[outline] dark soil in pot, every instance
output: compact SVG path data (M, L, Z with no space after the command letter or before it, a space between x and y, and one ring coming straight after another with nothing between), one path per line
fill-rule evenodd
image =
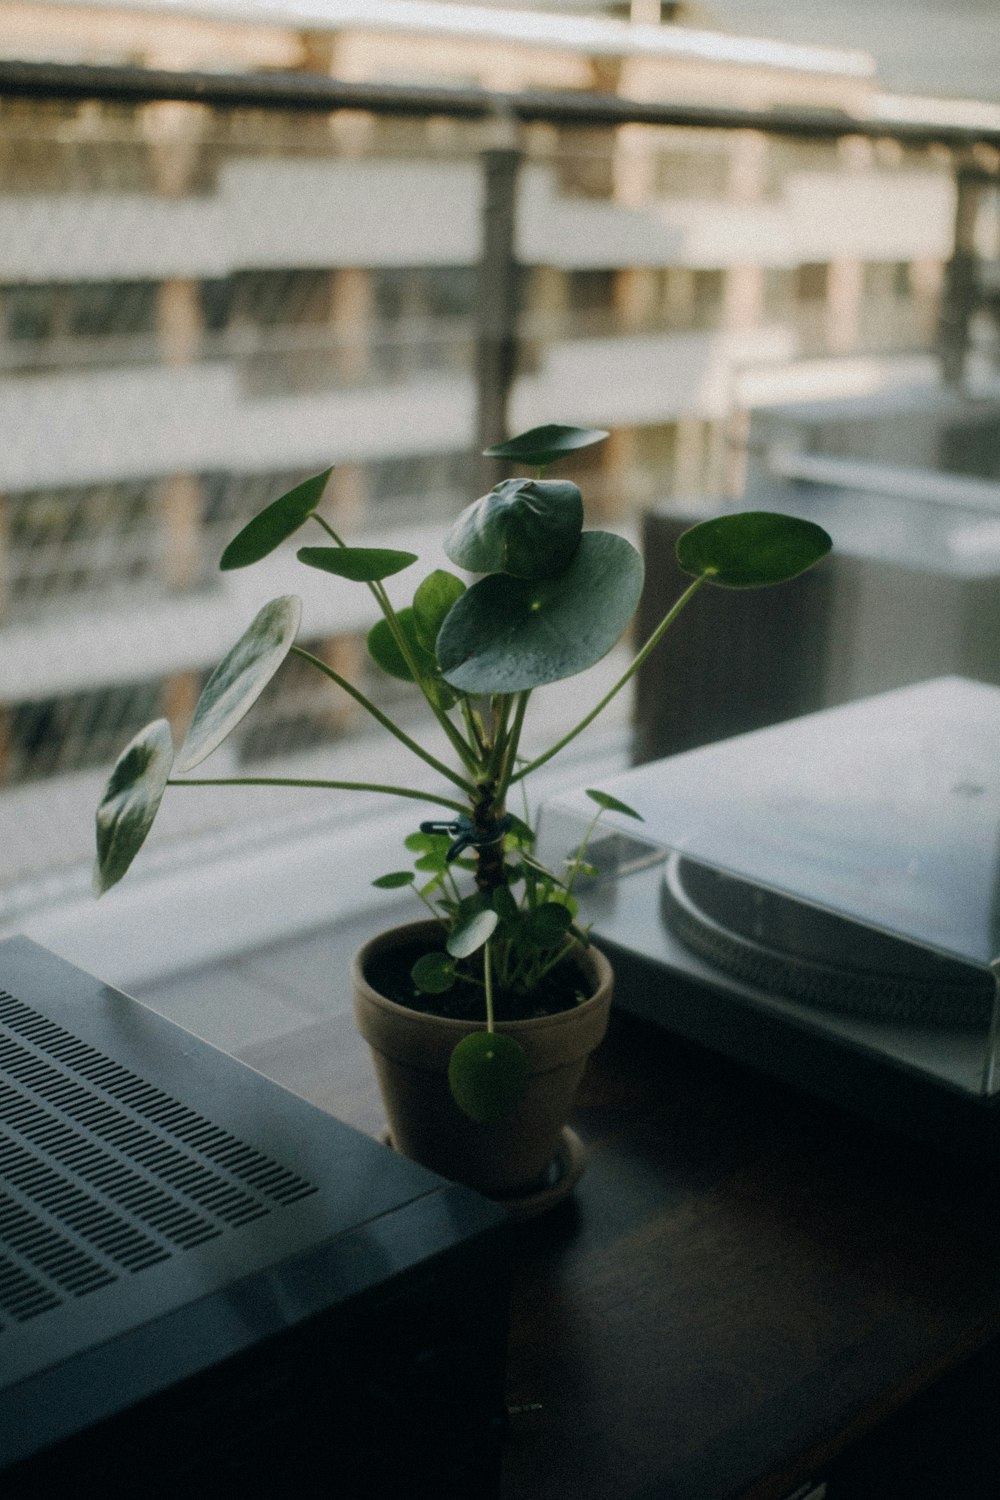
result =
M373 954L366 965L365 976L374 989L394 1002L420 1013L479 1023L485 1018L485 995L482 983L459 981L444 993L426 994L416 990L410 973L417 960L430 951L444 951L443 944L434 947L422 941L412 941ZM572 1009L588 998L587 981L576 962L570 957L551 970L536 990L528 997L498 988L494 989L494 1014L498 1022L532 1019Z

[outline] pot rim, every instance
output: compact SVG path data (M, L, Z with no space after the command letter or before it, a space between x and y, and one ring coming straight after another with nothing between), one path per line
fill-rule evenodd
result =
M353 955L351 963L351 977L355 987L363 989L368 999L388 1013L454 1031L456 1035L482 1029L483 1023L416 1010L390 999L374 988L365 975L365 965L373 952L392 937L404 942L407 937L415 938L424 933L439 930L439 923L430 918L387 927L367 940ZM589 969L588 977L592 982L592 990L586 999L573 1006L547 1015L497 1022L495 1030L514 1033L543 1030L569 1024L583 1013L601 1007L613 977L612 967L606 955L595 945L591 944L577 956Z

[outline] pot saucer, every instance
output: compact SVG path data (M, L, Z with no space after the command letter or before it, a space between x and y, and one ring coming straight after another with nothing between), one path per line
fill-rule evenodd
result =
M580 1137L569 1127L564 1127L559 1140L557 1151L547 1171L536 1185L527 1191L510 1195L494 1194L487 1195L505 1208L512 1219L518 1221L529 1219L549 1210L569 1196L582 1174L586 1161L586 1149Z
M542 1178L528 1190L511 1194L486 1194L503 1207L513 1221L521 1221L529 1219L548 1211L569 1196L582 1174L586 1161L586 1149L580 1137L570 1127L563 1127L556 1154ZM393 1147L389 1130L384 1130L379 1138L383 1144Z

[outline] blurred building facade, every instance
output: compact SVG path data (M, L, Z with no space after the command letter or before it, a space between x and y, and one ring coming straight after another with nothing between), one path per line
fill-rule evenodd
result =
M328 513L350 537L389 536L433 561L440 522L476 495L473 333L482 229L481 125L456 120L212 110L196 104L49 103L0 97L0 784L20 812L64 782L82 799L130 735L158 712L185 724L205 675L263 599L288 589L306 594L309 646L346 673L365 677L363 598L305 581L279 558L264 581L216 571L221 546L248 517L294 481L333 463ZM955 192L948 154L856 138L811 145L740 132L628 127L526 126L517 205L520 360L509 411L512 431L551 420L601 425L612 435L578 476L594 519L628 528L647 503L738 493L749 411L758 405L936 381L935 338L944 270L954 239ZM648 22L386 0L292 6L256 21L227 5L8 3L0 14L0 58L227 72L307 71L350 81L617 93L630 99L780 108L833 108L866 118L885 104L870 58L861 53L760 44ZM287 666L230 754L242 766L297 755L359 731L352 707ZM25 874L68 855L30 840L19 857Z

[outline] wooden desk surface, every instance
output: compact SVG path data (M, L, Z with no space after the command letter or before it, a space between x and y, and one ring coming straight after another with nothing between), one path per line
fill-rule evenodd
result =
M571 1202L516 1231L509 1384L513 1412L505 1459L504 1500L780 1500L939 1377L991 1342L1000 1328L1000 1236L982 1179L838 1110L617 1014L607 1040L591 1063L573 1124L591 1148L587 1169ZM341 1016L242 1054L246 1060L370 1134L382 1127L381 1111L364 1048L349 1017ZM877 1491L887 1500L910 1495L910 1486Z

